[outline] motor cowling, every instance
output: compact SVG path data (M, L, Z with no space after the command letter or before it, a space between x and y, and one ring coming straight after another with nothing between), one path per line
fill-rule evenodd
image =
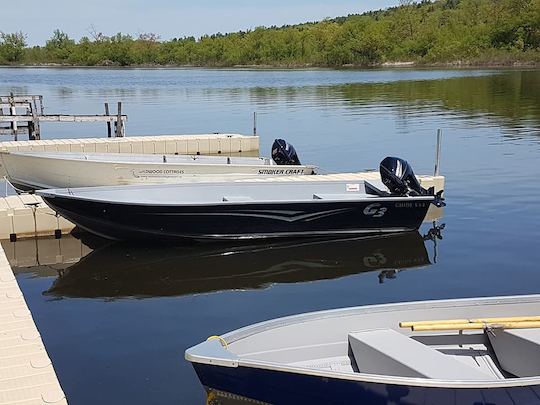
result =
M281 165L299 165L301 164L295 149L291 144L282 139L275 139L275 140L272 146L272 158L276 164Z
M410 165L408 162L400 158L394 157L387 157L380 162L380 173L382 181L392 194L403 196L420 196L424 195L435 196L435 198L432 202L435 206L441 207L446 205L442 196L443 191L442 190L435 194L434 191L434 187L431 187L427 190L421 186Z
M382 181L392 194L417 196L420 195L433 195L433 190L430 191L422 188L409 163L401 158L393 157L387 157L380 162L380 173Z

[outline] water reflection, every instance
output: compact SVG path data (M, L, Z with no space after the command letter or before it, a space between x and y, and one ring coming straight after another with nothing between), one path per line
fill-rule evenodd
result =
M424 241L432 236L424 237L417 232L383 236L340 239L322 239L295 241L277 241L266 244L236 246L227 244L203 244L181 247L154 247L117 243L97 249L81 259L78 263L58 271L59 276L44 294L57 297L107 298L176 296L205 293L224 290L251 289L265 288L275 283L291 283L330 279L366 272L374 272L373 283L381 283L394 278L403 270L423 267L431 264Z
M347 111L343 114L357 116L370 116L377 113L387 114L389 109L403 117L408 117L411 121L453 112L454 116L463 122L496 119L498 125L502 125L510 129L519 129L521 135L529 134L540 135L540 72L537 70L505 72L491 75L442 78L437 80L405 80L385 82L364 82L340 84L330 86L324 85L305 87L278 87L270 89L259 87L244 89L237 88L227 89L209 89L205 92L214 99L219 98L232 99L238 102L247 97L249 101L263 107L267 105L283 104L293 107L318 107L327 108L344 107ZM484 125L493 126L492 122Z
M207 397L205 405L263 405L270 405L266 403L258 400L254 400L246 397L241 397L235 394L231 394L226 392L209 389L207 393Z
M445 118L451 126L470 127L501 127L503 134L518 137L540 134L540 70L424 70L418 69L350 71L328 71L324 70L286 71L215 70L195 69L155 70L106 70L78 69L68 70L40 69L13 70L1 69L0 74L0 93L39 93L44 95L48 113L58 111L88 113L101 112L103 101L117 99L125 101L133 133L156 132L177 132L180 125L184 131L209 131L209 117L220 125L210 128L219 131L247 128L249 114L254 110L273 116L265 119L268 128L275 132L289 112L298 120L303 114L327 114L332 118L339 118L340 124L329 122L327 128L316 128L323 133L340 125L345 127L344 120L375 122L387 118L398 118L398 131L406 133L423 126L430 120ZM56 126L55 137L73 136L73 128ZM178 116L180 110L188 118L179 123L170 118ZM163 120L162 127L154 126Z

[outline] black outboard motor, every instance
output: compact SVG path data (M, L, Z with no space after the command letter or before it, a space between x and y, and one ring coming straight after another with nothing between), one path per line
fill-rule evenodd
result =
M386 157L380 164L380 173L382 181L392 194L395 194L403 196L407 195L411 196L434 195L434 187L431 187L427 190L421 186L412 169L408 162L402 159L395 157ZM440 191L433 202L437 206L444 206L442 195L441 197L442 191Z
M294 147L282 139L276 139L272 146L272 158L276 164L281 165L301 165L300 161Z

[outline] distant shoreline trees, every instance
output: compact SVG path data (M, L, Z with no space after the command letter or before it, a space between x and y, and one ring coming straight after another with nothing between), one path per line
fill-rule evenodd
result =
M77 42L60 30L56 30L44 46L27 47L25 33L0 33L0 64L11 65L53 64L83 66L160 66L175 65L225 67L236 66L319 67L376 66L386 62L412 62L420 64L485 63L540 62L540 0L450 0L422 1L402 0L397 7L311 23L279 27L259 27L253 30L222 34L205 35L199 38L187 37L163 41L155 34L140 34L136 37L121 33L109 37L91 27L90 37L83 37Z

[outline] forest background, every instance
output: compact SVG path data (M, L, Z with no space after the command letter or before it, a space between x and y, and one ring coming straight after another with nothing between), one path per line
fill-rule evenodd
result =
M28 46L24 32L0 32L0 64L7 65L124 66L196 66L219 67L248 66L273 67L354 67L409 64L422 65L540 65L540 0L440 0L415 2L411 0L401 0L400 5L392 8L314 22L278 27L259 27L252 30L164 40L156 33L141 33L134 35L119 33L109 36L90 27L86 36L77 41L58 28L43 46Z

